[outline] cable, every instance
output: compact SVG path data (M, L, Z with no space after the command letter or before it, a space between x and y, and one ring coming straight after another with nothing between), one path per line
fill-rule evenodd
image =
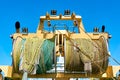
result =
M107 56L110 56L116 63L120 65L120 63L110 55L108 53ZM93 38L88 34L79 26L82 31L86 33L85 34L89 36L91 40ZM112 79L114 80L115 79L116 80L113 76ZM96 40L95 42L97 43ZM99 45L99 47L100 47L100 46Z
M120 63L110 55L108 53L108 57L109 55L119 66L120 64ZM91 40L93 38L88 34L79 26L81 30L85 32L85 34L89 36ZM99 36L102 37L104 36ZM95 42L97 43L96 40ZM99 45L99 47L100 47L100 46Z
M119 66L120 64L116 59L111 56L110 57L112 60L113 58L113 62L114 60Z
M102 70L102 68L97 64L93 61L92 60L89 55L88 55L84 52L79 49L80 48L75 45L74 44L74 43L71 39L71 38L66 35L65 35L72 44L72 46L76 47L76 48L82 52L82 54L89 58L92 62L96 64L96 66L97 66L104 72L106 71ZM100 46L99 44L99 48L102 48ZM96 48L96 45L92 45L95 46ZM61 32L60 31L60 33L61 33ZM90 39L91 39L91 38L90 37ZM98 48L98 47L97 46L97 48ZM106 56L105 55L105 57L106 57ZM104 59L104 58L103 57L103 59Z

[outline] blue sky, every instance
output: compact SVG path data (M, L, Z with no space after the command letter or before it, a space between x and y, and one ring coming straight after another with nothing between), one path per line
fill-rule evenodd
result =
M15 32L15 22L18 21L21 23L21 27L27 27L29 28L29 32L36 32L37 27L39 22L39 17L46 14L47 10L49 13L51 9L56 9L58 14L61 13L63 13L65 9L69 9L77 14L81 15L82 17L83 23L86 30L86 31L91 32L92 32L93 28L97 26L97 27L101 28L102 24L106 26L106 31L110 33L112 36L109 43L109 48L112 56L119 61L120 61L120 35L119 37L120 31L120 1L118 0L1 0L0 3L0 43L0 65L11 65L12 61L10 54L12 50L12 41L9 36ZM115 65L114 61L110 60L110 64Z

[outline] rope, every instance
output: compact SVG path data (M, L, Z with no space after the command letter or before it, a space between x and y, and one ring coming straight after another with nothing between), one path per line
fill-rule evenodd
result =
M110 56L109 54L106 55L103 57L103 60L105 57L108 57L109 55L114 61L120 65L120 63L116 60ZM73 46L76 47L78 50L80 50L76 45L75 46L71 39L70 39L70 37L68 37L67 35L65 35L69 40L72 43ZM98 64L95 64L104 72L106 71L101 68L101 66L99 66ZM98 43L96 41L94 41L98 46L99 46L99 48L97 47L99 51L99 48L101 48L101 46L100 45L98 45ZM88 57L89 59L92 59L90 58L91 57L82 52L86 57ZM85 32L86 35L88 35L88 37L90 37L91 40L92 40L91 36L85 32L82 28L80 27ZM112 79L116 79L112 77ZM103 37L103 36L100 36L100 37ZM95 61L92 62L95 63ZM93 44L96 47L95 45ZM105 59L106 60L107 58ZM107 46L108 47L108 46ZM107 48L108 49L108 48Z
M114 60L119 66L120 64L116 59L111 56L110 57L112 60L113 58L113 62Z
M120 63L110 55L109 54L106 56L110 56L112 60L113 59L119 66L120 64ZM85 32L85 34L89 36L91 40L93 38L88 34L80 27L81 30ZM102 37L104 36L99 36ZM97 43L97 42L96 41L96 43ZM100 47L100 46L99 45L99 47Z
M80 49L79 49L81 53L82 51L82 54L86 56L88 58L94 63L95 63L96 66L100 68L102 72L105 72L105 70L100 67L102 66L99 66L99 65L94 62L96 61L92 61L92 60L89 55L88 55L83 51ZM116 80L113 76L112 79L114 80L115 79ZM98 75L99 75L99 74L98 73Z
M93 61L91 60L90 56L89 56L83 52L82 53L86 56L94 63L101 69L101 67ZM68 37L67 37L72 44L72 46L76 47L79 51L80 50L78 46L77 48L76 44L75 46L73 41L72 43L72 40ZM96 45L92 45L95 46L96 48ZM100 45L99 47L101 48ZM66 35L65 34L65 36L66 36ZM97 46L97 48L98 48L98 47ZM105 55L105 57L106 57L106 56ZM103 59L104 59L104 58L103 57Z
M120 63L110 55L108 53L107 56L110 56L116 63L120 65ZM90 39L92 39L90 35L88 34L79 26L81 30L85 32L86 36L87 34L89 38L90 36ZM116 80L116 78L112 77L113 80L115 79ZM96 41L96 43L97 43L97 42ZM107 44L107 46L108 46L108 45ZM100 47L100 46L99 45L99 47Z

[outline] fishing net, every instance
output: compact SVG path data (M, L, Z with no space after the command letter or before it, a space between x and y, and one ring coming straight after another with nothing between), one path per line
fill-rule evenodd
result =
M40 55L42 55L39 60L39 64L41 64L37 66L40 67L37 71L37 73L44 73L47 71L45 70L50 70L52 68L53 60L54 46L54 39L50 39L52 40L45 40L41 47L41 53L44 53Z
M13 63L12 61L13 65L13 70L14 72L18 72L19 68L19 61L21 53L21 49L20 48L22 45L22 41L23 41L21 37L17 37L17 38L13 40L13 46L12 55L12 59Z
M20 71L29 73L34 74L44 73L48 70L52 68L53 60L52 61L53 57L54 43L54 39L46 39L46 40L35 37L31 38L27 38L25 39L17 38L14 44L13 49L13 60L14 68L14 72L18 72Z
M100 37L99 40L94 40L82 38L76 39L70 39L72 40L68 39L66 41L66 55L65 59L66 63L65 65L66 65L65 69L67 70L65 71L78 71L83 72L85 68L86 67L92 66L91 67L93 75L94 74L99 73L103 72L101 73L105 72L108 65L108 57L107 53L108 54L106 42L104 38L102 37Z

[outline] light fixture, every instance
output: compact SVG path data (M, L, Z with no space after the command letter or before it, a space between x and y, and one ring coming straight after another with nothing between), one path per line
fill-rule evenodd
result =
M70 15L70 10L65 10L64 13L64 15Z
M57 11L55 10L51 10L51 15L56 15L57 13Z
M22 28L22 33L28 33L28 29L29 28L26 27Z
M95 32L99 32L99 28L97 27L96 27L92 30Z

